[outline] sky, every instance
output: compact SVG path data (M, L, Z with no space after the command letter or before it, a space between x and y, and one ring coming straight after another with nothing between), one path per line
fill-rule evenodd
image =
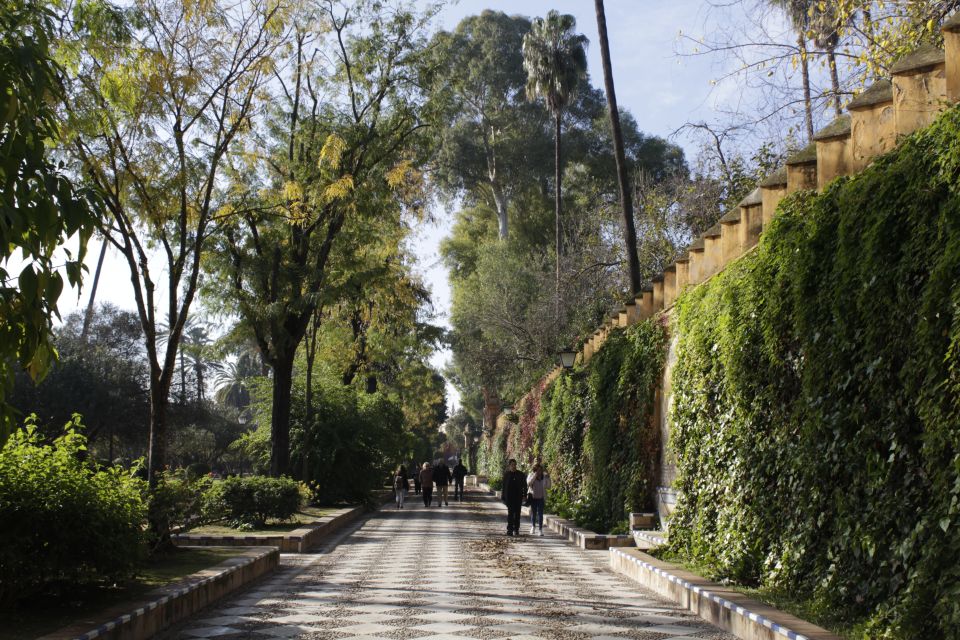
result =
M711 120L713 106L729 88L716 90L710 81L718 75L717 61L704 57L681 57L677 55L679 32L698 35L711 18L703 0L607 0L605 5L613 71L619 105L633 114L643 132L668 138L687 121ZM595 86L603 86L594 4L586 0L526 0L522 2L497 0L462 0L444 8L438 17L438 27L450 30L463 18L490 9L529 16L543 16L551 9L576 16L578 30L589 38L588 59L591 80ZM438 254L439 241L450 232L453 211L435 211L436 222L417 229L411 245L417 257L418 270L432 291L437 323L449 327L450 291L446 273ZM108 253L97 297L98 302L110 302L124 309L134 309L133 296L126 265L112 248ZM73 291L64 291L59 310L65 315L85 306L89 291L88 286L80 297ZM100 248L99 241L92 241L87 262L92 275ZM451 356L447 350L434 355L433 364L442 369ZM689 157L696 152L692 141L678 136L674 141L684 147ZM455 388L448 384L448 408L452 409L460 403Z

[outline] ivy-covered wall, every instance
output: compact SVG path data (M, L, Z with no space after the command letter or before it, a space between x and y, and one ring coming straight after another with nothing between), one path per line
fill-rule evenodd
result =
M672 443L677 455L680 497L670 530L672 551L740 584L780 586L850 620L864 620L868 637L907 638L960 638L960 110L952 108L931 127L912 136L859 175L837 181L819 195L807 192L788 197L756 250L680 299L674 320L679 339L677 363L673 373Z
M586 365L561 375L550 385L538 384L522 401L513 422L502 422L495 434L481 445L480 468L492 480L501 478L504 459L515 457L526 471L537 457L542 458L555 483L547 504L550 512L577 520L580 524L598 532L626 531L629 511L652 511L659 447L659 433L652 420L655 393L660 383L666 342L666 329L656 320L649 320L612 334L603 347Z

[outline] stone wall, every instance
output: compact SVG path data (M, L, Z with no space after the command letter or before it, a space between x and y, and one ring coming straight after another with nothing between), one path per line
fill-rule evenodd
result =
M784 166L761 182L756 189L701 236L632 301L617 311L585 341L577 356L578 365L587 362L603 345L610 332L661 314L669 325L675 300L684 289L704 282L755 247L765 229L769 228L781 198L800 189L822 189L836 177L853 174L865 168L874 158L895 148L899 139L931 123L943 110L960 100L960 16L959 12L943 25L945 50L927 45L899 61L891 70L892 78L877 81L848 104L848 112L817 133L810 145L787 159ZM660 483L657 492L657 504L661 520L666 522L674 503L675 458L669 446L671 395L670 375L676 359L676 340L675 336L671 342L654 418L661 434ZM556 378L562 370L558 367L548 374L548 382Z

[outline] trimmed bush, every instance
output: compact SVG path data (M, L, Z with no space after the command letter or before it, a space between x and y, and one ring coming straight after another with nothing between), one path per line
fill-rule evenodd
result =
M24 599L52 585L75 585L117 581L131 576L145 553L143 526L146 510L142 499L143 483L117 467L93 467L82 460L86 439L80 432L79 418L75 417L61 437L45 445L32 422L12 435L0 452L0 604L8 604Z
M211 518L226 518L237 528L254 528L263 526L268 519L281 520L288 520L298 511L303 502L303 495L300 484L287 477L276 478L261 476L249 477L231 477L213 484L206 494L206 514Z

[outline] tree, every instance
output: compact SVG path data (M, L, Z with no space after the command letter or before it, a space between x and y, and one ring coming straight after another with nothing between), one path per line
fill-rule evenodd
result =
M628 180L623 140L612 72L603 0L595 0L595 5L605 85L614 146L621 203L624 241L627 257L631 291L632 295L639 295L642 286L637 248L637 242L634 221L632 195Z
M258 107L257 99L272 67L272 55L282 36L282 4L257 0L239 5L215 0L186 6L174 0L138 0L126 11L98 2L79 5L62 51L71 64L67 106L74 135L70 141L73 155L102 195L109 216L99 230L127 261L150 368L150 430L147 471L153 488L166 462L168 398L182 334L200 282L201 263L208 240L229 212L221 208L223 168L236 140ZM170 330L161 351L157 313L162 309ZM158 278L150 262L160 256L165 272Z
M560 258L562 254L561 223L561 184L562 180L561 131L563 110L569 105L580 83L587 76L586 48L588 41L584 35L574 33L576 22L572 15L559 13L554 10L549 12L545 19L537 18L533 20L530 32L523 38L523 58L528 77L526 91L529 99L543 98L555 121L555 198L556 272L556 303L555 316L559 316L560 274Z
M810 26L810 14L814 0L769 0L773 5L779 8L786 14L792 25L797 37L799 64L801 71L804 108L806 138L808 142L812 140L814 135L813 112L810 83L809 62L809 56L807 48L807 39Z
M15 414L7 399L17 367L25 367L32 379L41 381L57 355L51 340L52 320L65 282L55 263L62 251L67 282L72 286L80 286L86 245L98 213L93 193L73 186L61 167L52 162L47 146L62 140L56 100L62 97L62 70L54 61L51 49L54 17L46 3L27 0L3 3L0 12L0 184L0 447L6 440L15 422ZM11 273L11 260L16 253L24 261L19 273ZM74 234L79 240L75 251L63 246Z
M418 82L424 27L432 14L416 15L402 6L388 6L374 0L353 3L325 0L301 7L287 57L287 75L275 74L276 104L283 105L248 137L244 163L236 163L232 183L235 222L224 233L215 270L230 286L221 296L225 305L243 318L256 338L261 355L272 370L271 475L289 472L291 391L295 358L318 308L337 299L330 282L334 265L376 238L378 224L399 225L403 207L423 204L417 188L421 176L414 168L416 137L422 128Z
M432 42L436 68L430 87L430 98L438 112L437 141L434 176L440 187L453 195L466 195L473 200L487 202L495 211L499 223L498 233L501 240L507 237L510 205L517 190L536 178L538 169L549 152L544 132L544 116L542 111L524 99L525 74L521 52L523 37L531 28L527 18L486 10L479 15L467 17L451 32L439 32Z

